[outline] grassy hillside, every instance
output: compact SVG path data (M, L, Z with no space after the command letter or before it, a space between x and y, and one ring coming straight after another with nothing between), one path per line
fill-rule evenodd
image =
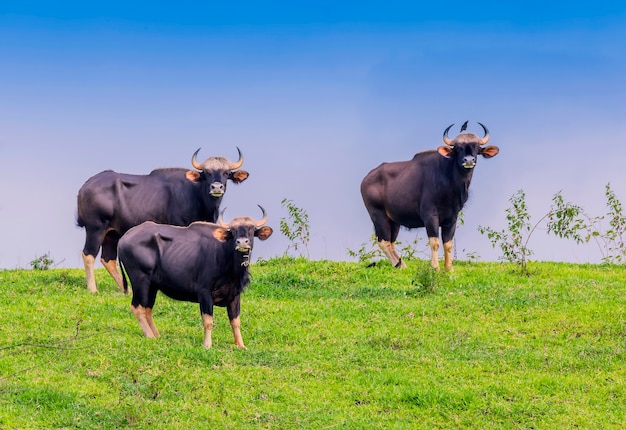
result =
M130 297L121 295L103 269L96 272L101 294L87 293L82 270L0 271L0 429L57 428L376 428L620 428L626 421L626 273L624 266L608 266L532 263L530 277L519 276L510 265L495 263L457 263L454 277L440 276L431 279L434 289L415 284L416 273L423 272L422 262L410 262L408 271L393 270L386 262L372 268L353 263L277 259L252 265L253 280L242 301L242 333L248 350L235 350L225 310L217 307L212 350L202 349L202 329L198 306L158 296L154 318L162 337L153 341L145 338L129 309Z

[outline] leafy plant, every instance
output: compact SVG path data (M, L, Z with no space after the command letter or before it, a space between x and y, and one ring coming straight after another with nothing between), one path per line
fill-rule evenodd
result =
M50 256L48 252L32 260L29 264L33 270L48 270L54 265L55 261Z
M482 234L486 234L491 241L493 247L500 246L503 254L502 259L517 264L520 268L522 273L528 274L527 263L528 257L534 253L527 246L529 238L536 227L532 227L530 223L530 216L528 212L525 200L525 194L523 190L518 190L509 200L512 206L506 210L507 230L496 231L490 227L479 226L478 230Z
M291 248L300 254L300 256L309 256L308 245L310 238L310 227L308 214L304 209L300 208L290 199L283 198L280 205L288 210L288 218L280 218L280 230L283 235L289 239L290 243L285 252L286 256Z
M353 258L357 258L359 262L368 262L375 258L383 258L385 257L383 252L377 244L376 234L373 233L370 238L370 242L365 242L361 244L359 250L346 249L348 255Z
M611 263L622 263L626 262L626 248L624 242L624 237L626 226L626 219L623 214L623 210L621 202L617 199L609 184L605 185L605 195L607 199L608 214L610 228L604 233L603 237L606 251L603 261Z
M419 258L417 256L420 252L417 248L418 244L421 239L417 234L413 240L413 241L404 244L401 242L397 241L396 244L399 249L399 252L402 259L407 261Z
M615 195L609 183L605 187L605 194L607 201L608 213L603 216L592 217L585 212L581 206L565 201L560 192L553 196L550 211L532 226L526 205L524 191L520 190L509 199L513 206L506 210L508 226L506 230L497 231L489 227L479 226L479 231L483 234L487 233L493 247L499 245L503 253L502 259L517 264L523 274L528 274L527 264L528 258L533 252L527 246L530 238L539 225L546 221L547 234L552 234L560 238L570 239L579 244L588 242L593 239L602 254L602 261L606 263L626 263L626 245L623 240L626 232L626 220L621 203ZM601 223L607 217L609 221L609 227L605 229Z
M428 261L424 261L419 264L412 281L412 285L416 286L419 293L424 294L433 293L438 286L439 285L442 274L434 269Z
M552 200L553 204L551 211L543 218L547 218L547 231L560 238L572 239L579 243L585 242L585 239L580 235L580 231L587 227L580 215L584 214L582 207L569 203L565 202L560 192L553 196Z
M626 217L624 217L622 205L615 195L609 184L606 184L605 189L606 204L608 211L607 215L593 217L584 212L583 208L569 203L564 203L560 193L554 196L553 203L557 209L548 214L548 232L562 238L569 238L574 240L578 243L586 243L592 240L596 243L602 255L602 261L606 263L626 263L626 247L624 241L626 226ZM605 229L602 222L608 217L609 227Z

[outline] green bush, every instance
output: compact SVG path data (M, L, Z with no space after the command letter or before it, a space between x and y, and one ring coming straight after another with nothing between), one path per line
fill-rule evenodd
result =
M32 260L29 264L33 270L47 270L51 268L56 262L50 257L49 252L45 254L40 256Z

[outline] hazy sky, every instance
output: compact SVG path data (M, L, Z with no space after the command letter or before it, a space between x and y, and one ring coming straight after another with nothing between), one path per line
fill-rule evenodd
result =
M410 159L416 152L440 146L443 129L470 119L470 130L480 134L476 121L486 124L501 154L478 163L465 212L465 224L456 233L459 259L469 252L494 261L500 254L476 228L481 224L503 229L510 196L523 188L534 222L549 210L551 197L558 191L593 215L605 214L604 185L609 183L626 206L626 6L616 2L515 2L367 2L260 2L63 2L23 1L0 4L0 268L29 267L29 261L47 252L63 266L82 267L84 232L75 225L77 191L89 177L105 169L142 174L158 167L190 167L191 154L201 146L200 159L219 154L235 160L240 146L250 178L241 185L230 184L224 200L227 219L244 215L259 216L258 203L267 209L275 234L269 241L256 243L254 256L267 258L285 253L288 243L279 233L279 220L288 215L279 202L286 197L309 213L311 230L310 257L317 259L349 260L346 248L357 250L374 232L358 191L361 178L381 162ZM597 261L602 257L596 248L550 238L539 229L528 244L538 260ZM420 237L419 250L427 249L424 230L402 231L400 241Z

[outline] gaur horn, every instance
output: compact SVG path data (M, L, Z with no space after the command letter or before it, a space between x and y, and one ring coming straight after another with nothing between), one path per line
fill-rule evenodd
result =
M454 146L451 139L448 136L448 131L455 125L453 124L452 124L446 128L443 134L443 142L449 146Z
M201 148L198 148L192 157L192 165L195 169L199 170L203 170L202 166L201 164L197 162L196 157Z
M256 205L261 209L263 216L263 217L261 220L257 221L255 225L257 228L262 226L267 222L268 218L268 217L265 210L261 205Z
M482 123L478 122L478 123L483 129L485 134L483 138L480 141L480 145L484 145L487 144L490 138L490 135L488 130Z
M231 227L223 221L223 215L226 209L225 207L222 211L220 211L217 222L217 224L221 227L225 229L229 229Z
M244 161L243 158L242 154L239 148L237 146L237 148L239 155L239 160L231 165L231 170L235 170L240 168L243 164Z

